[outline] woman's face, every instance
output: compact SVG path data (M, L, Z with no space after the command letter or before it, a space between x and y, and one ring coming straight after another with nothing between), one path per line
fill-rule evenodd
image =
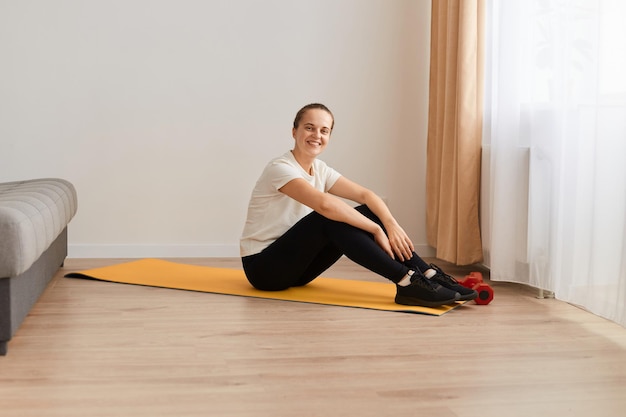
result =
M295 150L303 153L308 156L315 157L321 153L325 148L329 140L332 131L333 119L329 113L321 109L310 109L304 113L299 123L297 128L293 128L292 133L295 140Z

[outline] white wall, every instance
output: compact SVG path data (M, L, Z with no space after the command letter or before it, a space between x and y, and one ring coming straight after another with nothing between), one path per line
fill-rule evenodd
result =
M336 128L323 159L348 177L367 186L386 197L393 212L422 251L426 251L424 194L430 15L430 0L225 0L221 1L199 0L0 0L0 181L42 177L63 177L75 183L79 197L79 211L69 226L70 257L97 257L238 256L238 243L250 191L267 160L292 148L291 125L296 111L308 102L321 101L335 112Z

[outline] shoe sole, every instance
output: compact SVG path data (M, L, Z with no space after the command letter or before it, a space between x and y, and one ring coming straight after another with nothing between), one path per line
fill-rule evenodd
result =
M470 301L476 299L478 296L478 292L476 291L473 292L464 296L462 294L458 301Z
M413 297L408 297L396 295L395 299L395 303L397 304L411 306L437 307L444 305L452 304L456 303L457 299L453 298L454 299L445 300L431 301L418 299Z

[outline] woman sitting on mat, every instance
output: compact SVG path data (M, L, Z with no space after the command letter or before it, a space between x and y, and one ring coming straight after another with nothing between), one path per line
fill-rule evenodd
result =
M366 268L396 283L397 290L395 300L397 304L434 307L476 298L477 292L462 286L435 265L429 265L415 253L413 243L392 215L382 199L370 190L346 178L317 158L328 145L334 124L334 117L326 106L316 103L305 106L296 114L292 132L295 142L294 149L269 162L253 189L240 245L243 268L250 283L259 290L276 291L307 284L320 275L343 255ZM344 202L340 197L362 204L355 208Z

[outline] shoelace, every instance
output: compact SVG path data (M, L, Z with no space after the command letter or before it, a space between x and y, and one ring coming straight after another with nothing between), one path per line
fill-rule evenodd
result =
M414 276L411 282L425 289L432 290L436 289L435 284L435 283L431 281L432 280L425 278L423 275L419 274L421 275Z
M446 282L450 284L458 284L458 281L449 275L445 274L436 274L439 275L439 279L441 279Z
M457 280L451 276L443 272L440 268L435 265L431 264L431 268L435 269L437 272L434 278L436 277L450 284L458 284Z

